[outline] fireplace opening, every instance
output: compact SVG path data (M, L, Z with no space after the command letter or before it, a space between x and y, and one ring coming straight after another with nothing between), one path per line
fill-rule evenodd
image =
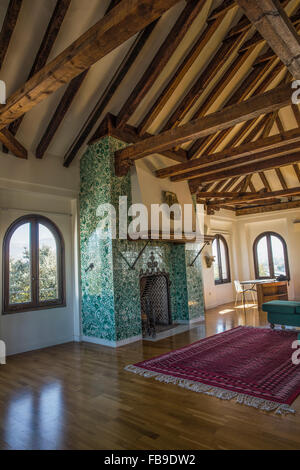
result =
M173 324L172 319L170 303L170 283L168 275L165 273L156 273L154 274L141 276L140 281L141 305L141 312L143 331L143 337L150 336L155 337L157 333L167 330Z

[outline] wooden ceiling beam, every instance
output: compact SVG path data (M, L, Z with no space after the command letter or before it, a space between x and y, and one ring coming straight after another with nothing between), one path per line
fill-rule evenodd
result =
M198 184L205 184L212 181L216 181L235 176L246 176L257 172L266 170L270 170L297 163L300 161L300 152L282 156L278 156L271 159L265 160L260 162L256 162L224 170L219 171L212 174L207 174L197 178Z
M176 4L180 0L123 0L111 12L99 21L58 56L37 73L7 100L7 104L0 109L0 130L27 112L50 95L91 66L163 14L167 10Z
M287 190L288 188L288 186L283 175L281 170L279 169L281 168L276 168L275 170L278 178L283 189L283 190Z
M28 154L26 149L18 142L16 138L12 135L8 129L2 129L0 132L0 142L7 148L17 157L23 159L27 159Z
M258 173L261 180L264 186L267 190L271 192L272 190L268 180L264 172L260 172Z
M246 33L242 33L238 38L232 37L229 39L225 39L221 46L218 50L205 70L200 75L194 84L186 94L161 130L163 131L170 129L179 125L182 120L191 109L201 96L204 90L222 67L223 67L239 44L245 37L248 31Z
M226 12L222 15L218 15L216 18L208 20L207 25L205 29L177 69L151 108L145 116L139 126L139 134L143 135L151 125L156 118L160 113L182 80L198 57L201 52L208 43L226 16Z
M266 138L262 138L255 141L244 144L237 147L232 147L216 153L202 155L200 159L189 161L183 164L167 167L156 171L156 176L160 178L164 178L177 175L182 175L193 170L204 168L211 165L222 162L224 164L240 157L252 157L259 158L259 156L271 156L275 153L283 153L294 150L299 148L300 142L300 130L298 128L278 134ZM268 154L263 154L264 152L268 152Z
M298 164L294 164L293 166L294 170L300 184L300 171L299 166Z
M118 174L126 172L126 168L121 169L124 162L133 161L158 152L169 149L186 142L202 137L216 133L217 131L231 127L239 123L258 117L259 115L274 111L290 104L291 98L291 90L289 85L284 85L268 92L232 106L226 108L213 114L209 115L176 128L167 131L124 149L116 153L116 167Z
M102 122L97 131L89 142L90 145L96 142L106 136L110 136L120 140L129 144L139 142L151 136L151 134L147 134L143 136L139 136L137 129L133 126L126 124L125 128L118 128L116 124L118 118L110 113L108 113ZM183 162L187 161L187 155L186 151L180 148L176 151L173 149L164 151L160 153L161 155L171 159L178 162Z
M300 80L300 38L291 21L282 7L277 0L236 0L243 11L262 36L268 43L275 53L281 60L295 78Z
M187 4L173 27L149 66L136 86L124 104L119 114L117 123L118 127L123 127L135 111L153 85L163 69L167 64L197 16L200 14L206 3L206 0L190 0Z
M243 45L241 50L245 51L246 50L254 44L258 44L264 42L265 40L261 35L259 32L256 32L251 39L250 39ZM290 17L290 20L293 25L294 26L298 26L300 22L300 14L296 13ZM272 50L272 55L268 57L277 57L277 56Z
M294 201L290 202L287 202L275 204L260 206L247 208L237 209L236 211L236 215L239 216L255 214L271 212L298 208L300 207L300 201Z
M108 85L101 95L95 106L69 148L64 157L64 166L67 167L71 164L88 138L103 113L110 102L136 60L153 31L159 20L158 18L150 24L139 34L127 53L121 63ZM101 122L98 130L95 131L95 137L101 129Z
M269 199L286 198L300 195L300 187L296 187L298 188L294 188L276 191L263 193L234 193L232 196L231 193L226 193L229 195L222 198L221 196L216 195L212 196L221 200L216 203L219 205L223 204L228 205L226 204L233 205L231 204L238 205L244 203L250 203L260 201L264 201ZM206 193L199 192L196 196L201 197Z
M260 64L259 66L255 66L252 71L246 78L225 105L226 106L232 105L241 102L251 95L255 96L266 91L269 85L282 70L284 66L280 63L280 67L271 68L273 60L266 64ZM189 150L189 159L197 159L205 142L202 140L196 140ZM229 128L229 129L222 131L217 139L220 143L229 135L233 128L234 127ZM257 89L254 88L266 73L267 75ZM248 121L248 128L250 129L255 121L256 120ZM218 146L212 144L209 151L211 152L217 148ZM214 138L211 136L210 140Z
M57 0L57 2L52 15L46 31L30 72L27 79L28 80L45 66L59 32L62 24L71 2L71 0ZM22 116L9 125L9 130L11 134L15 136L22 122L24 116ZM7 148L4 147L3 150L6 154Z
M13 34L18 18L22 4L22 0L10 0L6 14L0 34L0 68L1 70L10 42L11 38Z
M49 146L54 136L62 122L77 94L85 78L88 73L89 69L87 69L79 75L72 80L68 86L55 111L37 147L36 152L36 156L38 159L42 159ZM111 0L111 1L105 13L106 14L114 8L121 0Z
M218 163L209 162L207 165L203 165L202 167L195 170L172 176L171 177L171 181L182 181L188 179L196 178L200 176L212 173L221 170L225 170L238 167L245 164L265 161L271 159L276 156L285 155L297 152L300 152L300 143L295 143L289 144L284 147L280 147L262 152L252 154L248 154L243 156L237 157L239 158L234 157Z
M210 16L211 21L212 20L224 15L224 13L226 13L235 7L236 7L236 3L235 0L224 0L220 5L220 6L214 9Z

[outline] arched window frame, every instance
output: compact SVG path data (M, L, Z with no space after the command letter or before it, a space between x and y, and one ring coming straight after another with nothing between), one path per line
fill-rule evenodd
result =
M3 313L7 314L61 307L66 306L65 287L65 250L63 237L59 229L54 222L43 216L34 214L21 217L12 223L6 232L3 243ZM30 303L15 304L9 304L9 267L10 243L13 235L18 228L26 223L30 223L31 258L32 262L31 269L31 278L32 300ZM58 298L54 300L39 301L39 257L38 224L42 224L50 230L54 237L56 242L57 252Z
M289 267L288 252L287 245L285 240L282 236L275 232L264 232L255 239L253 247L255 273L256 279L272 279L276 278L274 270L273 254L272 251L271 236L277 237L281 241L283 246L285 263L286 276L290 281L290 272ZM267 239L267 245L269 264L270 276L260 276L259 273L258 252L257 251L258 244L265 236Z
M217 243L217 252L219 271L219 280L215 280L215 285L220 285L232 283L231 282L230 261L228 245L226 239L221 235L219 234L214 237L212 244L215 240ZM226 279L223 278L222 260L221 255L220 242L221 240L224 244L225 250L226 263L227 273L228 275Z

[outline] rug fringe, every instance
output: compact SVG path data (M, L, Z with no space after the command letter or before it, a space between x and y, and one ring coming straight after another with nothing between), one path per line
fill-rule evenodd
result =
M288 405L270 401L244 394L241 394L205 384L193 381L162 374L144 369L133 365L129 365L125 367L126 371L148 378L154 378L158 381L164 383L176 385L188 390L204 394L228 401L233 399L240 404L269 412L274 412L279 415L285 415L290 413L294 414L295 410Z

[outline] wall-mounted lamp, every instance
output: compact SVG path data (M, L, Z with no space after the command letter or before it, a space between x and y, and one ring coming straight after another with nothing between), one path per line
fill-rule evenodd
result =
M211 268L213 264L215 261L215 256L211 256L207 254L206 253L204 257L206 264L207 268Z

